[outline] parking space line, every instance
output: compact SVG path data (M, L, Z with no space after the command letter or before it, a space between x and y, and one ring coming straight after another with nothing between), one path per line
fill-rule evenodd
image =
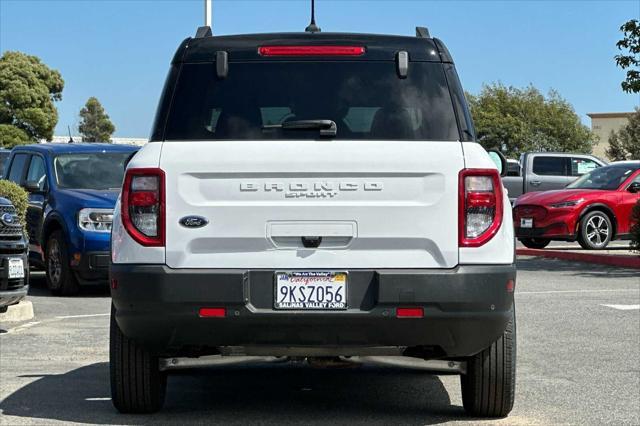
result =
M531 294L551 294L574 293L589 293L612 292L633 292L640 293L640 288L635 289L592 289L570 290L561 290L539 291L521 291L523 292L518 291L515 293L516 295Z
M111 313L102 313L98 314L75 315L67 316L58 316L40 321L34 321L17 326L6 330L7 334L19 332L37 325L42 324L46 324L54 322L61 321L67 319L83 318L100 317L109 316Z
M618 310L640 310L640 305L637 304L633 305L610 304L601 304L601 306L603 306L611 308Z
M16 327L12 328L6 330L7 334L17 332L26 329L30 328L41 323L41 321L32 321Z

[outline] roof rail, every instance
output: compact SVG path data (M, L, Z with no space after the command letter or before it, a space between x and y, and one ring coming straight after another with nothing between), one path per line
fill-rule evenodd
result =
M211 37L212 35L212 31L210 26L202 26L197 29L196 33L195 38L200 38Z
M428 38L430 37L429 30L425 27L416 27L416 37L421 38Z

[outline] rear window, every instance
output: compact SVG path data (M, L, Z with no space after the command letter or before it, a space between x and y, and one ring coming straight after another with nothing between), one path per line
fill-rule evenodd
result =
M318 129L286 130L278 128L262 129L266 125L275 125L298 120L333 120L337 126L336 139L427 140L456 141L459 137L453 106L442 64L411 62L407 79L398 78L394 62L336 61L313 62L309 61L291 62L262 62L230 63L228 76L224 79L216 78L215 64L183 64L168 117L165 140L292 139L318 139Z

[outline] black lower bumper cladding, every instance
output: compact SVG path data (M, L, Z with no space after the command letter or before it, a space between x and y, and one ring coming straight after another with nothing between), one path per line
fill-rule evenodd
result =
M410 269L348 270L347 295L348 309L339 311L286 311L273 309L275 270L172 269L163 265L134 265L112 264L110 270L116 288L111 290L117 322L124 334L163 355L172 356L191 348L216 348L230 346L352 347L356 348L389 346L430 348L446 357L469 356L489 346L505 329L513 308L513 286L507 283L516 278L515 265L467 265L449 269ZM397 307L421 307L425 315L420 318L396 318ZM227 314L220 318L201 318L198 311L204 307L223 307Z

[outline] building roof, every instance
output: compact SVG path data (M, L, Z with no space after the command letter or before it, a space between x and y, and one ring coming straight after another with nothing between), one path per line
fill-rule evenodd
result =
M593 119L594 118L627 118L630 116L634 114L634 112L605 112L601 113L587 113L587 117L588 116Z
M63 153L83 153L103 151L106 152L133 152L140 148L129 145L121 145L105 143L43 143L41 144L22 145L14 148L15 151L21 151L25 150L46 153L58 154Z

